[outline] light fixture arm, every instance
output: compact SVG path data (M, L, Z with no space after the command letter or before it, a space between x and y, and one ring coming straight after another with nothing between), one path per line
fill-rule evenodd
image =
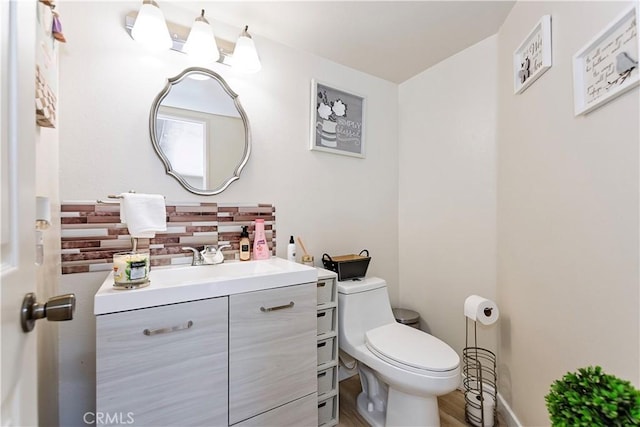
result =
M200 21L205 23L208 24L209 24L209 21L205 18L204 13L205 15L205 11L203 8L201 11L201 15L195 19L197 20L195 21Z

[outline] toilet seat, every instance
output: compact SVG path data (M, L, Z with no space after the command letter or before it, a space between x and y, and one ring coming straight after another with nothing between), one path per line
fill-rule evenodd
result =
M431 335L416 329L396 323L390 323L365 332L366 347L378 357L393 365L409 371L431 376L448 376L452 370L458 369L460 361L458 354L444 342Z

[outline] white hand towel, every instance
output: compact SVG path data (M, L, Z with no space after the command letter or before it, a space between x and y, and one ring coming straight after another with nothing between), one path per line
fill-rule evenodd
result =
M138 238L151 238L155 237L155 232L162 231L166 231L166 211L165 200L162 195L131 193L122 193L123 200L121 202L121 222L127 224L131 237Z

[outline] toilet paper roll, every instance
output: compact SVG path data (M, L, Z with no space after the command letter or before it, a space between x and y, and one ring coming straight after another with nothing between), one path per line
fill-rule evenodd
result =
M480 396L480 392L478 391L472 390L468 392L467 399L471 400L474 404L467 405L468 417L471 424L477 427L490 427L494 425L494 414L495 400L492 394L488 392L483 392L482 395L485 401L481 403ZM484 414L484 424L482 421L482 414Z
M464 315L470 319L481 323L485 325L490 325L496 322L499 316L499 311L495 302L477 295L472 295L467 297L464 304Z

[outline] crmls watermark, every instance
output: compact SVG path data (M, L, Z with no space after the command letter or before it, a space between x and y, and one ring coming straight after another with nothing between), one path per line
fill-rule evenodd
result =
M86 412L83 416L83 420L85 424L108 425L126 425L135 423L134 416L133 412L122 413L124 412Z

